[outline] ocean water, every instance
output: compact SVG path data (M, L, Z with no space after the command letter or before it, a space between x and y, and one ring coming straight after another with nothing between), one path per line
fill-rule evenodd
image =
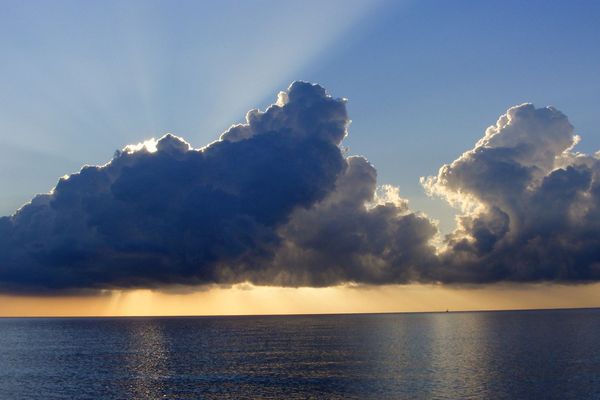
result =
M0 399L377 399L600 399L600 310L554 310L550 311L295 316L156 318L112 318L0 319Z

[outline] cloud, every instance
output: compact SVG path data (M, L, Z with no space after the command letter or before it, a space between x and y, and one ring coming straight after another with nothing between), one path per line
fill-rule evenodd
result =
M535 109L530 103L509 109L472 149L441 169L437 176L422 180L427 191L462 209L455 232L441 239L435 223L424 214L412 211L393 186L378 186L376 169L363 157L345 157L339 146L350 125L344 99L332 98L321 86L295 81L266 111L252 110L247 115L247 123L231 127L216 141L198 150L174 135L127 146L103 166L84 166L80 172L61 178L51 193L37 196L11 216L0 218L0 291L20 293L47 293L124 288L158 288L177 291L184 286L244 283L265 285L322 287L344 283L375 284L422 282L463 283L486 283L500 281L545 281L582 282L600 279L600 156L579 154L573 149L578 140L566 116L552 108Z
M217 141L197 151L180 138L170 135L135 146L128 146L104 166L84 166L80 172L61 179L50 194L39 195L13 215L0 220L0 288L5 291L43 291L97 288L155 287L172 284L234 283L240 280L246 273L267 263L281 240L277 232L295 209L310 207L332 191L346 164L338 146L345 134L348 123L344 100L331 98L318 86L296 81L266 112L250 111L246 125L234 126Z
M545 281L576 282L600 280L600 161L598 154L589 156L575 152L573 148L579 140L565 115L551 107L536 109L531 103L509 108L485 134L472 150L466 152L452 163L442 167L437 176L422 180L427 190L462 208L463 214L459 216L457 229L446 238L446 250L440 254L440 264L432 278L444 282Z
M428 217L409 211L407 200L400 199L395 188L383 187L380 193L376 193L376 169L362 157L348 157L346 170L338 179L335 187L326 198L309 208L297 209L293 212L289 221L279 231L282 243L276 254L266 279L255 279L259 283L298 286L327 286L348 282L375 284L406 283L420 279L423 269L435 264L434 247L429 243L438 230Z

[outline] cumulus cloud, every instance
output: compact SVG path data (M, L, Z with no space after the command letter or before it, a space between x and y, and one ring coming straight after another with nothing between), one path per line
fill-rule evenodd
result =
M319 85L297 82L278 96L277 102L265 111L250 110L245 124L233 126L215 142L201 149L194 149L182 139L172 135L126 147L104 166L86 166L78 173L62 178L51 193L39 195L11 216L0 219L0 288L5 291L26 292L216 284L247 282L293 286L322 286L348 281L381 283L389 279L405 281L411 277L419 259L431 250L428 241L435 231L428 218L408 212L407 204L397 199L375 204L376 171L361 157L344 158L339 145L346 134L349 122L344 99L331 98Z
M339 146L350 125L344 99L331 98L321 86L296 81L265 111L251 110L244 124L233 126L210 145L196 150L179 137L171 135L123 148L104 166L84 166L80 172L61 178L51 193L37 196L11 216L0 218L0 292L46 292L124 288L159 288L248 282L263 285L300 286L328 286L342 283L377 284L421 282L484 283L499 281L590 281L600 279L600 156L579 154L573 149L578 139L565 115L552 108L535 109L530 103L509 109L473 148L439 170L439 175L422 180L427 191L462 209L456 230L441 240L435 223L424 214L412 211L394 186L378 186L376 169L363 157L345 157Z
M457 229L446 238L446 249L440 254L440 263L432 278L445 282L545 281L580 282L600 279L600 161L598 155L589 156L575 152L573 148L579 140L565 115L551 107L537 109L532 104L524 104L509 109L495 124L487 129L484 136L472 150L466 152L453 162L442 167L437 176L422 180L427 190L462 208L463 214L459 216Z
M338 146L345 134L348 123L344 100L332 98L319 86L296 81L266 112L250 111L245 125L234 126L217 141L198 151L178 137L167 135L158 140L127 147L104 166L85 166L80 172L61 179L51 193L37 196L13 215L0 220L0 287L6 291L29 291L88 288L153 287L170 284L236 283L248 271L266 264L281 240L277 231L295 209L310 207L330 193L347 165Z

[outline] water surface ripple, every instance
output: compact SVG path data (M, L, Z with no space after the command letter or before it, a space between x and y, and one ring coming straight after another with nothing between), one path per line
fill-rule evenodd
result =
M139 318L0 318L0 399L9 399L376 399L600 399L600 309L539 311L301 316Z

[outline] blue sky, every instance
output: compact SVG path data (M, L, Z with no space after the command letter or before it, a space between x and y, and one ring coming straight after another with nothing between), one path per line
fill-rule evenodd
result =
M597 121L600 102L600 3L592 1L485 1L378 1L278 2L274 1L176 2L0 2L0 40L2 51L0 70L0 215L7 215L38 192L48 191L60 176L78 170L82 164L106 163L117 148L168 132L183 136L197 148L217 138L230 124L242 121L247 109L267 106L291 81L299 79L321 83L335 96L349 98L348 108L353 121L346 144L352 154L363 154L378 168L379 182L397 185L414 207L442 220L442 228L449 229L451 212L441 201L425 199L418 177L434 174L440 166L471 147L509 106L529 101L539 106L554 105L568 116L583 140L578 149L589 153L600 149Z

